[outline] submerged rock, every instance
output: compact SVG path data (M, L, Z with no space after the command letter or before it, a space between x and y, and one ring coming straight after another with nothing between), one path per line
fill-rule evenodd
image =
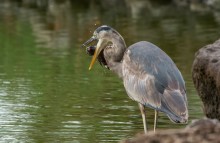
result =
M148 134L144 135L140 135L140 136L133 139L130 139L126 140L120 142L122 143L219 143L220 141L220 123L218 120L214 119L202 119L194 121L184 129L175 129L169 130L159 131L155 133L152 131L148 132Z
M192 76L194 84L202 101L203 102L205 115L209 118L216 118L220 120L220 40L219 40L214 43L206 46L202 48L196 53L195 58L192 69Z

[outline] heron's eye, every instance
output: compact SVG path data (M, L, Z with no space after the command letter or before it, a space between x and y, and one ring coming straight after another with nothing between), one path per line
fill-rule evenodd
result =
M95 36L97 36L97 31L94 31L93 36L97 37Z
M97 33L94 33L93 36L94 39L97 39Z

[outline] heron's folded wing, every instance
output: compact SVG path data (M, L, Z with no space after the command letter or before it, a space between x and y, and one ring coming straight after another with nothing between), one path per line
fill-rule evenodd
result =
M130 98L146 106L148 106L152 108L159 109L161 105L161 98L160 93L156 90L154 81L155 79L152 75L146 74L136 74L130 70L129 69L128 67L124 67L123 76L124 74L123 79L124 85L127 93Z
M178 90L185 93L185 84L181 75L179 71L171 59L160 49L156 46L148 42L139 42L131 46L130 46L124 56L122 67L123 79L125 88L129 96L134 100L147 106L158 109L161 109L161 106L165 106L168 105L166 98L170 98L169 94L164 94L164 90ZM184 93L182 99L187 101ZM166 107L169 108L176 108L174 107Z

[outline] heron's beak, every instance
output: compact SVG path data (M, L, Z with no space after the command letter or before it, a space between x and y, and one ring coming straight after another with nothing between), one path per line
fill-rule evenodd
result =
M85 47L94 41L98 40L97 39L93 37L92 37L84 43L81 47L85 46L83 47Z
M101 51L104 47L106 43L106 41L102 39L99 39L98 43L97 44L97 48L96 46L95 52L92 58L92 60L89 67L89 70L91 70L91 69L94 64L96 60L96 59L100 53Z

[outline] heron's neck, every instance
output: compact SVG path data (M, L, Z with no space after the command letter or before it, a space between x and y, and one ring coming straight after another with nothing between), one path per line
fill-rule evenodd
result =
M126 45L124 40L122 36L119 34L115 36L114 36L111 41L113 45L106 49L104 54L105 56L106 62L107 60L108 67L120 77L122 77L122 62L124 54L126 49Z

